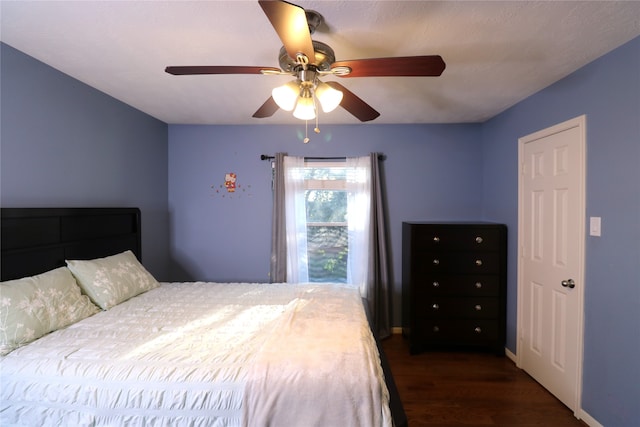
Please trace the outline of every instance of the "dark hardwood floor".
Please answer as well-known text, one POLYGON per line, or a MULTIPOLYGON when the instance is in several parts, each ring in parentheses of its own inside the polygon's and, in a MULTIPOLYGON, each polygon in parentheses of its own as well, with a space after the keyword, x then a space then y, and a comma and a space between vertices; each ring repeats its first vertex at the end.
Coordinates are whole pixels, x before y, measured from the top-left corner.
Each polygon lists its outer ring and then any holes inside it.
POLYGON ((407 416, 409 427, 436 426, 447 427, 498 426, 578 426, 583 427, 587 425, 576 419, 571 411, 522 370, 518 369, 509 358, 487 353, 455 352, 427 352, 410 356, 407 341, 397 334, 381 342, 388 360, 407 416))

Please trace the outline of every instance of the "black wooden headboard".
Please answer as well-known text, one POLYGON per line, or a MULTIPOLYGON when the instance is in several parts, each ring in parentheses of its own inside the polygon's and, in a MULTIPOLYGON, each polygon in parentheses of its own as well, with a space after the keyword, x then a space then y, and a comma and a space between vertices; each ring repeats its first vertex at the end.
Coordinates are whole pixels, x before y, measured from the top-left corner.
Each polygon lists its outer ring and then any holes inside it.
POLYGON ((1 240, 0 249, 1 253, 0 276, 3 281, 39 274, 64 265, 66 259, 92 259, 116 254, 130 249, 141 260, 141 226, 140 209, 134 208, 0 208, 1 240))

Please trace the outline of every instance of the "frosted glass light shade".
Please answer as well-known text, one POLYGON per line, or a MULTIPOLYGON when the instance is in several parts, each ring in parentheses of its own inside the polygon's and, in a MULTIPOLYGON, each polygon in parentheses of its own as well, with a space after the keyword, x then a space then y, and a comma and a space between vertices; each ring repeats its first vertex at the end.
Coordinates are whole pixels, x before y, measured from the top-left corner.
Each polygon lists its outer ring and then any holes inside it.
POLYGON ((296 107, 293 113, 293 116, 299 119, 304 120, 311 120, 316 117, 315 110, 315 106, 312 97, 299 97, 297 103, 296 107))
POLYGON ((282 109, 286 111, 291 111, 294 109, 300 91, 298 83, 296 81, 292 81, 282 86, 277 87, 272 90, 272 96, 277 105, 282 109))
POLYGON ((327 113, 333 111, 341 103, 343 96, 342 92, 333 88, 326 83, 320 82, 317 86, 315 92, 316 96, 320 102, 323 112, 327 113))

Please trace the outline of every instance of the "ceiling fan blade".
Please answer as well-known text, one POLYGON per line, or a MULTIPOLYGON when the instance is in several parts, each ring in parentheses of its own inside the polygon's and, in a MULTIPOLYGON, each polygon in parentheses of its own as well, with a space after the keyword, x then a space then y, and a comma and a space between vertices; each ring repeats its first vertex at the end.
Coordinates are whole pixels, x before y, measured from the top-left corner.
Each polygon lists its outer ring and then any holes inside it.
POLYGON ((165 72, 174 75, 190 75, 213 74, 262 74, 262 71, 280 72, 280 68, 268 67, 246 66, 169 66, 165 68, 165 72))
POLYGON ((252 117, 257 118, 262 118, 271 117, 279 108, 275 101, 274 101, 273 97, 269 97, 265 103, 254 113, 252 117))
POLYGON ((332 69, 338 67, 348 67, 352 69, 351 73, 344 75, 336 74, 341 77, 374 77, 397 76, 440 76, 445 69, 446 65, 441 56, 436 55, 424 56, 400 57, 360 59, 334 62, 331 66, 332 69))
POLYGON ((332 81, 328 81, 327 84, 333 88, 342 92, 343 96, 340 106, 342 107, 361 121, 363 122, 370 121, 378 117, 381 114, 370 106, 360 98, 340 84, 332 81))
POLYGON ((281 40, 289 56, 295 60, 298 54, 302 53, 307 56, 310 62, 313 62, 315 58, 314 50, 305 11, 302 7, 284 1, 276 0, 259 0, 259 3, 281 40))

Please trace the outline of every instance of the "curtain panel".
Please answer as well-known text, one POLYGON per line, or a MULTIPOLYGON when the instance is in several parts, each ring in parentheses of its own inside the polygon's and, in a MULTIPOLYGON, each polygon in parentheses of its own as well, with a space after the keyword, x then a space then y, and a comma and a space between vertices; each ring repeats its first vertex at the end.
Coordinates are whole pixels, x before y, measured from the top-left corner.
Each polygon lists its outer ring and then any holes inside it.
POLYGON ((309 276, 307 250, 307 223, 305 197, 305 178, 304 169, 306 160, 302 157, 285 156, 284 160, 285 192, 285 217, 287 258, 287 283, 304 283, 309 282, 309 276))
POLYGON ((371 181, 370 238, 368 255, 367 294, 367 300, 372 318, 373 327, 379 338, 385 338, 391 335, 391 315, 390 310, 392 282, 392 274, 390 261, 390 249, 388 235, 386 215, 386 199, 382 182, 379 157, 379 153, 370 153, 371 181))
POLYGON ((370 207, 371 189, 370 181, 371 165, 367 156, 355 158, 347 158, 344 163, 347 170, 346 177, 347 205, 348 219, 347 223, 349 243, 347 265, 347 283, 352 284, 359 287, 361 296, 367 298, 369 291, 367 284, 367 272, 370 222, 370 207))
POLYGON ((272 283, 283 283, 287 281, 286 244, 285 209, 284 160, 286 153, 276 153, 273 162, 273 185, 272 234, 272 240, 270 266, 270 279, 272 283))

